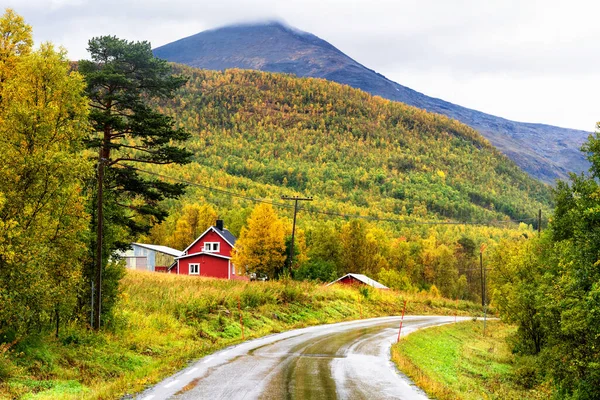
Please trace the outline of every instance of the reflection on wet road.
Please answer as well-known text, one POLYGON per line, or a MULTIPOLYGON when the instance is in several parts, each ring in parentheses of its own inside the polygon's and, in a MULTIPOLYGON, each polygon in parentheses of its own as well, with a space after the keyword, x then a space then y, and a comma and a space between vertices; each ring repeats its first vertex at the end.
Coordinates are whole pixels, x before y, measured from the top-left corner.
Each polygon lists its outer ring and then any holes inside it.
MULTIPOLYGON (((428 399, 425 395, 406 378, 396 370, 390 360, 390 345, 396 341, 400 317, 387 317, 311 327, 269 336, 240 344, 201 359, 184 370, 139 395, 138 399, 154 400, 163 399, 338 399, 428 399)), ((455 317, 409 316, 404 319, 403 335, 424 327, 453 322, 455 317)))

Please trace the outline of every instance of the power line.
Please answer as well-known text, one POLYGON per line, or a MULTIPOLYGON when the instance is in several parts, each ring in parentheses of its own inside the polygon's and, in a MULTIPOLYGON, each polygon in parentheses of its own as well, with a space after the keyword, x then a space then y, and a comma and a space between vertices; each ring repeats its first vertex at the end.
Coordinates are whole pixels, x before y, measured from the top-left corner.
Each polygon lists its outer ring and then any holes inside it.
MULTIPOLYGON (((303 207, 298 207, 298 209, 308 213, 325 215, 349 219, 361 219, 373 221, 389 222, 407 225, 479 225, 490 226, 509 223, 518 223, 536 220, 536 217, 516 220, 493 220, 485 222, 435 221, 410 221, 394 218, 382 218, 380 217, 341 213, 330 211, 314 209, 303 207)), ((154 176, 182 183, 196 187, 257 203, 263 203, 282 208, 294 208, 294 205, 288 204, 267 199, 257 198, 247 196, 227 190, 206 185, 146 170, 131 166, 118 166, 122 168, 130 169, 154 176)))

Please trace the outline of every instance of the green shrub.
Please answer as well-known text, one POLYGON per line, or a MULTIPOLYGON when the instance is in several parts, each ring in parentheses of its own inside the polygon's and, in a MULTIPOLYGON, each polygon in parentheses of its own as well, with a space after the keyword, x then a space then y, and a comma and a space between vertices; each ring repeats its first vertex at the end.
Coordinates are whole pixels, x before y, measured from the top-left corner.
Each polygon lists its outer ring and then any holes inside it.
POLYGON ((0 354, 0 382, 8 380, 13 374, 14 370, 14 366, 13 365, 8 359, 5 355, 0 354))
POLYGON ((283 287, 280 295, 280 299, 282 303, 289 303, 302 302, 305 298, 304 292, 300 286, 293 284, 288 284, 283 287))
POLYGON ((337 278, 337 270, 334 262, 317 259, 313 260, 310 260, 292 273, 295 280, 308 280, 324 282, 331 282, 337 278))
POLYGON ((358 291, 359 289, 359 293, 363 296, 364 299, 368 299, 370 297, 371 293, 371 288, 368 286, 360 285, 358 291))
POLYGON ((520 386, 526 389, 531 389, 540 383, 539 366, 538 367, 539 361, 535 356, 524 356, 520 357, 516 363, 517 367, 514 369, 513 376, 513 381, 520 386))

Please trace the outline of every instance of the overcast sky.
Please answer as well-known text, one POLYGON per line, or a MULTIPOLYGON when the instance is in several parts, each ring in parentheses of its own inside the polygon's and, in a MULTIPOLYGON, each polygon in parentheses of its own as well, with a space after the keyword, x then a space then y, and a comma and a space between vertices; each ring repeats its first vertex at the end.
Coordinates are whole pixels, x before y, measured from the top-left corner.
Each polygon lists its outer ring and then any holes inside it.
POLYGON ((13 8, 32 25, 36 42, 51 41, 66 47, 72 59, 85 58, 88 38, 109 34, 132 40, 148 40, 156 47, 201 31, 233 23, 266 19, 280 19, 297 28, 317 35, 366 66, 401 84, 434 97, 517 121, 537 122, 592 131, 596 121, 600 121, 600 24, 598 20, 600 8, 596 1, 564 0, 315 0, 1 0, 0 5, 13 8))

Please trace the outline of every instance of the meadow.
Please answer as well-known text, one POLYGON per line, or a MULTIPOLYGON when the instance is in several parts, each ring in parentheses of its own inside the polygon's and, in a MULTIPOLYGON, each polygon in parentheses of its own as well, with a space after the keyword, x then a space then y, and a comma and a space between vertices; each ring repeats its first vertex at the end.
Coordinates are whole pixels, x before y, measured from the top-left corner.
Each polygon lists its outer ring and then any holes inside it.
POLYGON ((508 325, 498 321, 488 321, 484 335, 482 319, 430 328, 411 334, 392 347, 392 359, 399 369, 408 376, 432 398, 443 400, 513 399, 538 400, 551 398, 551 387, 546 384, 538 384, 532 375, 536 372, 527 363, 519 362, 518 356, 511 351, 510 338, 514 336, 517 328, 513 325, 508 325))
POLYGON ((242 341, 242 321, 245 340, 295 328, 357 319, 400 314, 403 301, 407 300, 407 314, 474 315, 480 310, 474 302, 448 300, 424 291, 415 293, 349 287, 340 285, 328 286, 321 284, 288 280, 269 282, 243 282, 128 271, 122 282, 118 303, 107 327, 98 333, 81 328, 81 321, 61 330, 57 338, 50 332, 43 332, 0 348, 0 398, 45 399, 111 399, 138 392, 184 367, 191 361, 220 349, 242 341))

